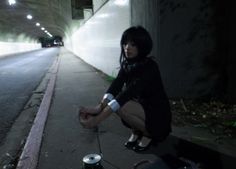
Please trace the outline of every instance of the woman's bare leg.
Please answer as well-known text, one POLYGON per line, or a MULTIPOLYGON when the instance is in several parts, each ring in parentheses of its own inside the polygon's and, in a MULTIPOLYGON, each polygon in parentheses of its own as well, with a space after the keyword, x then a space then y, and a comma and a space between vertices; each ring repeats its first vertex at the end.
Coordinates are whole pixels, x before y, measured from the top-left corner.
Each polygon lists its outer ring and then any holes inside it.
POLYGON ((120 111, 118 111, 118 115, 128 124, 130 125, 133 130, 137 130, 141 132, 142 134, 143 135, 149 137, 150 135, 146 129, 145 124, 145 114, 143 109, 141 105, 137 102, 133 101, 129 101, 122 107, 120 111))

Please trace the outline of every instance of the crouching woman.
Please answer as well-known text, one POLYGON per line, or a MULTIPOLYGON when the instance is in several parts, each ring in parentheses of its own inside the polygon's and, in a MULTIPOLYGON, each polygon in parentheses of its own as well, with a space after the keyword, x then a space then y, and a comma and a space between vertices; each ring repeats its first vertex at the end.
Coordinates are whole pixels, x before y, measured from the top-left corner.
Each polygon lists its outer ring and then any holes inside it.
POLYGON ((131 129, 131 135, 124 145, 128 148, 132 149, 135 151, 142 151, 147 150, 152 143, 157 143, 163 141, 168 136, 171 131, 171 114, 169 102, 162 81, 157 62, 152 59, 149 55, 152 49, 152 40, 147 30, 140 26, 135 27, 130 27, 129 29, 125 30, 121 38, 120 44, 121 48, 120 61, 120 69, 117 76, 111 84, 98 105, 94 107, 80 107, 80 123, 86 128, 91 128, 95 127, 112 113, 116 113, 121 119, 124 125, 131 129))

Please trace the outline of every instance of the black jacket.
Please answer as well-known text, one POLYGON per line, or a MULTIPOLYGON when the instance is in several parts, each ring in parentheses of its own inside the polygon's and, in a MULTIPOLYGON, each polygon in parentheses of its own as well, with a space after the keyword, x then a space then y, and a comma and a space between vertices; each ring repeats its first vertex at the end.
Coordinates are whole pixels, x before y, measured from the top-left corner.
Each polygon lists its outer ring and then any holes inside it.
POLYGON ((121 107, 128 101, 133 99, 137 99, 139 103, 143 106, 145 113, 146 118, 145 125, 146 123, 146 128, 153 138, 153 139, 157 141, 161 141, 167 136, 168 136, 171 130, 171 114, 169 102, 164 89, 159 70, 158 65, 155 61, 150 58, 146 58, 141 60, 125 60, 121 65, 120 71, 115 79, 112 83, 106 93, 111 93, 115 98, 121 107))

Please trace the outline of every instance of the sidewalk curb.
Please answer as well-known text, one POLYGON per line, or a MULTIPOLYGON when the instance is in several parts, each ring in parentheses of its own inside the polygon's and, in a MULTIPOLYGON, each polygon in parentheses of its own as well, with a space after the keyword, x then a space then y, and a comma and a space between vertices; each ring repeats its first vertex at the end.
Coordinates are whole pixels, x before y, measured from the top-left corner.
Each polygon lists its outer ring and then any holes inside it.
POLYGON ((57 60, 54 62, 52 74, 47 86, 45 93, 45 94, 41 103, 38 111, 33 124, 26 141, 25 145, 23 149, 17 165, 16 169, 35 169, 37 166, 38 158, 43 135, 44 127, 46 123, 47 118, 50 107, 54 89, 55 84, 59 65, 60 61, 60 55, 57 60))

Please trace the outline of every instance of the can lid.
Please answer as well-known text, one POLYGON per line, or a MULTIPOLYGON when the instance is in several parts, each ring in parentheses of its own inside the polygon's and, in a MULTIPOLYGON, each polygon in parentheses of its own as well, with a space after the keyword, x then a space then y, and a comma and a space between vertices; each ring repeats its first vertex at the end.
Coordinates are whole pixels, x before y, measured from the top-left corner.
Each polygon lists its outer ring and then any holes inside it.
POLYGON ((84 155, 83 161, 84 163, 89 164, 94 164, 98 163, 101 159, 101 156, 97 154, 89 154, 85 156, 84 155))

